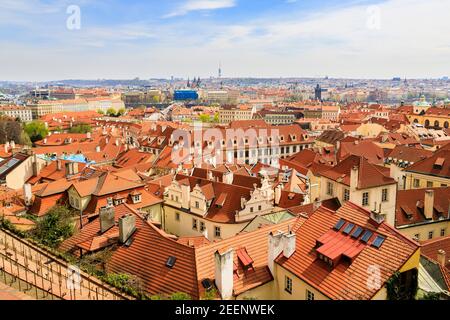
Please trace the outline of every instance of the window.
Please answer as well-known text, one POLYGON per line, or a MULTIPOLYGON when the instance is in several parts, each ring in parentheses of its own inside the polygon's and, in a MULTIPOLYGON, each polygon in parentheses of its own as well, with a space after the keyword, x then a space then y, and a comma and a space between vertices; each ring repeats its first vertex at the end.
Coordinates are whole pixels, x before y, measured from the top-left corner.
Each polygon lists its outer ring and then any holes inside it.
POLYGON ((364 192, 362 198, 362 205, 364 206, 368 206, 369 204, 369 194, 368 192, 364 192))
POLYGON ((262 206, 260 204, 258 207, 258 211, 261 211, 262 210, 262 206))
POLYGON ((428 239, 432 239, 433 237, 434 232, 432 231, 431 230, 428 234, 428 239))
POLYGON ((344 201, 345 202, 350 200, 350 190, 348 189, 344 189, 343 199, 344 201))
POLYGON ((203 232, 205 229, 205 223, 202 221, 200 221, 200 232, 203 232))
POLYGON ((198 230, 198 221, 197 219, 193 219, 192 222, 192 229, 194 230, 198 230))
POLYGON ((333 184, 331 182, 327 182, 327 195, 333 196, 333 184))
POLYGON ((315 300, 314 293, 308 290, 306 290, 306 300, 311 300, 309 301, 315 300))
POLYGON ((215 226, 215 237, 220 238, 221 236, 221 228, 217 226, 215 226))
POLYGON ((388 200, 388 190, 389 189, 385 188, 383 189, 382 190, 382 202, 387 202, 388 200))
POLYGON ((415 234, 414 237, 414 239, 418 241, 420 238, 420 234, 415 234))
POLYGON ((292 294, 292 279, 287 276, 285 276, 285 291, 289 293, 290 294, 292 294))
POLYGON ((414 188, 419 188, 420 184, 420 180, 418 179, 414 179, 413 184, 414 188))
POLYGON ((427 188, 432 188, 433 186, 433 182, 431 181, 427 181, 427 188))
POLYGON ((177 212, 175 212, 175 219, 176 221, 180 221, 180 214, 177 212))
POLYGON ((445 229, 441 229, 440 231, 440 235, 441 237, 445 236, 445 229))
POLYGON ((195 208, 199 208, 199 202, 197 201, 195 201, 195 208))

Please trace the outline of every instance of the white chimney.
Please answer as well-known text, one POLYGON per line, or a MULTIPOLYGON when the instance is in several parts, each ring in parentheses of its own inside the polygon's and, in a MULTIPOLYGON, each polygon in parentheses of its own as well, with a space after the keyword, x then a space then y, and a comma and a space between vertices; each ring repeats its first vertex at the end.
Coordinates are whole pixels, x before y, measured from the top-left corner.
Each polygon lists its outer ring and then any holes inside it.
POLYGON ((289 233, 283 234, 283 253, 284 257, 289 258, 292 256, 296 249, 296 234, 291 232, 287 232, 289 233))
POLYGON ((268 248, 268 265, 270 272, 271 270, 272 275, 274 275, 274 260, 279 256, 282 251, 283 253, 283 232, 279 231, 273 235, 272 231, 269 235, 268 248))
POLYGON ((15 142, 12 140, 10 143, 11 148, 14 149, 15 147, 15 142))
POLYGON ((91 139, 91 132, 87 132, 86 137, 88 138, 86 139, 91 139))
POLYGON ((190 205, 190 187, 189 183, 183 183, 182 185, 181 183, 182 199, 182 207, 186 209, 189 209, 190 205))
POLYGON ((223 183, 230 184, 232 184, 233 180, 233 173, 231 172, 227 172, 223 174, 223 183))
POLYGON ((61 171, 62 169, 62 164, 60 159, 57 159, 56 164, 57 162, 57 171, 61 171))
POLYGON ((425 191, 424 204, 424 214, 426 218, 427 219, 431 219, 433 218, 434 198, 434 190, 427 190, 425 191))
POLYGON ((108 207, 106 208, 102 208, 101 207, 99 216, 100 222, 100 229, 101 233, 103 233, 111 228, 115 224, 114 220, 115 214, 114 207, 108 207))
POLYGON ((101 150, 100 146, 96 146, 96 149, 94 150, 98 153, 102 151, 101 150))
POLYGON ((32 190, 31 185, 27 183, 23 185, 23 190, 25 203, 28 207, 29 206, 32 204, 32 190))
POLYGON ((9 152, 9 146, 10 145, 6 144, 4 146, 4 152, 7 153, 9 152))
POLYGON ((233 260, 234 251, 232 248, 222 253, 218 251, 215 252, 215 282, 223 300, 227 300, 233 297, 233 260))
POLYGON ((275 189, 275 204, 278 205, 280 201, 282 192, 282 188, 283 188, 282 184, 279 184, 275 189))
POLYGON ((129 239, 136 229, 135 224, 136 226, 136 219, 135 215, 131 214, 129 214, 122 216, 119 220, 119 242, 123 244, 124 243, 129 239))
POLYGON ((439 251, 438 249, 437 256, 437 260, 441 266, 443 266, 445 268, 447 263, 446 256, 446 252, 444 250, 440 249, 439 251))
POLYGON ((351 170, 350 177, 350 189, 353 190, 357 189, 358 185, 359 177, 359 167, 357 166, 353 166, 351 170))

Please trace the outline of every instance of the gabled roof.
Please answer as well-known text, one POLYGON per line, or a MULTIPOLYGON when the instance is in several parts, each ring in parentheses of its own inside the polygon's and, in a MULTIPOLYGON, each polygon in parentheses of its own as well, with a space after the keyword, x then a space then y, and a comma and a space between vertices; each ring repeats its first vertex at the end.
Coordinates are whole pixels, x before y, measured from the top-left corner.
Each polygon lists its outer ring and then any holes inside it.
MULTIPOLYGON (((370 266, 376 265, 380 267, 380 279, 382 285, 398 270, 402 267, 419 248, 418 244, 406 238, 384 222, 380 224, 373 223, 370 217, 370 213, 357 205, 348 202, 335 212, 322 207, 314 213, 297 229, 292 230, 297 234, 296 250, 290 258, 285 258, 282 254, 276 259, 276 263, 294 274, 329 298, 337 300, 350 300, 355 299, 363 300, 372 298, 379 290, 367 286, 367 271, 370 266), (342 262, 330 269, 326 263, 318 258, 315 249, 319 239, 325 235, 329 236, 331 241, 337 241, 333 234, 341 233, 332 230, 340 218, 384 237, 384 241, 379 248, 372 246, 373 237, 369 238, 369 242, 361 247, 356 242, 354 248, 358 248, 358 252, 353 253, 351 262, 342 262)), ((347 244, 348 249, 352 246, 347 244)), ((352 241, 350 237, 348 241, 352 241)))
POLYGON ((129 190, 144 186, 144 184, 140 182, 137 182, 125 179, 114 174, 115 173, 106 172, 98 178, 98 183, 96 188, 92 194, 96 196, 100 196, 117 193, 125 190, 129 190))
POLYGON ((372 164, 362 157, 351 155, 331 169, 322 172, 321 175, 325 177, 343 184, 350 186, 350 177, 352 168, 356 166, 359 172, 357 189, 363 189, 385 185, 396 184, 395 180, 388 175, 387 171, 385 174, 384 168, 372 164))
POLYGON ((410 190, 400 190, 397 192, 396 211, 396 227, 412 225, 424 223, 428 221, 424 215, 423 206, 418 203, 423 204, 426 190, 434 190, 433 221, 437 221, 440 219, 450 219, 449 212, 448 212, 450 204, 450 187, 444 187, 442 188, 412 189, 410 190))
POLYGON ((450 148, 443 147, 443 148, 437 151, 431 156, 418 162, 417 162, 405 169, 405 171, 410 172, 415 172, 427 175, 431 175, 450 179, 450 148))

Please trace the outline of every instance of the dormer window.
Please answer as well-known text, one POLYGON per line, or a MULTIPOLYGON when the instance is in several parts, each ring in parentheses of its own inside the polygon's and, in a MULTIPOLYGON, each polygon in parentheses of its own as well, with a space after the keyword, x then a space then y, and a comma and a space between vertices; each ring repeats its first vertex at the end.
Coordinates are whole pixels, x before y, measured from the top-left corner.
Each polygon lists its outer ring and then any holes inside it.
POLYGON ((109 207, 113 206, 113 199, 111 198, 107 198, 107 206, 109 207))

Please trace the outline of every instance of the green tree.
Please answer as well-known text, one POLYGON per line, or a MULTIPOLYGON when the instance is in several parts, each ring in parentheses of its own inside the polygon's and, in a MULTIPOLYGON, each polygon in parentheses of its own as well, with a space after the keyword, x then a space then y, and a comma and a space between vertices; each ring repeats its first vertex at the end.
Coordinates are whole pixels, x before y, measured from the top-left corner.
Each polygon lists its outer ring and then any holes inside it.
POLYGON ((121 116, 125 114, 126 110, 125 108, 123 108, 119 109, 119 111, 117 112, 117 116, 121 116))
POLYGON ((199 120, 202 122, 207 123, 205 122, 210 122, 211 120, 211 119, 210 115, 206 114, 202 114, 199 116, 199 120))
POLYGON ((82 133, 84 134, 92 131, 92 129, 90 125, 88 124, 80 124, 75 126, 71 128, 70 128, 69 132, 72 133, 82 133))
POLYGON ((36 227, 33 232, 32 236, 39 242, 47 246, 52 247, 56 247, 63 241, 73 235, 74 229, 74 214, 68 207, 64 206, 56 205, 48 211, 46 215, 37 221, 36 227))
POLYGON ((104 115, 105 113, 103 110, 99 109, 97 111, 98 114, 104 115))
POLYGON ((28 135, 31 141, 34 142, 44 139, 48 134, 48 129, 44 123, 40 121, 33 121, 25 125, 24 129, 25 131, 28 135))
POLYGON ((215 113, 213 120, 214 123, 219 123, 219 113, 215 113))
POLYGON ((116 116, 116 110, 113 108, 109 108, 106 113, 107 115, 112 117, 116 116))
POLYGON ((23 131, 22 130, 20 137, 20 144, 26 146, 31 146, 32 144, 32 143, 29 136, 23 131))

